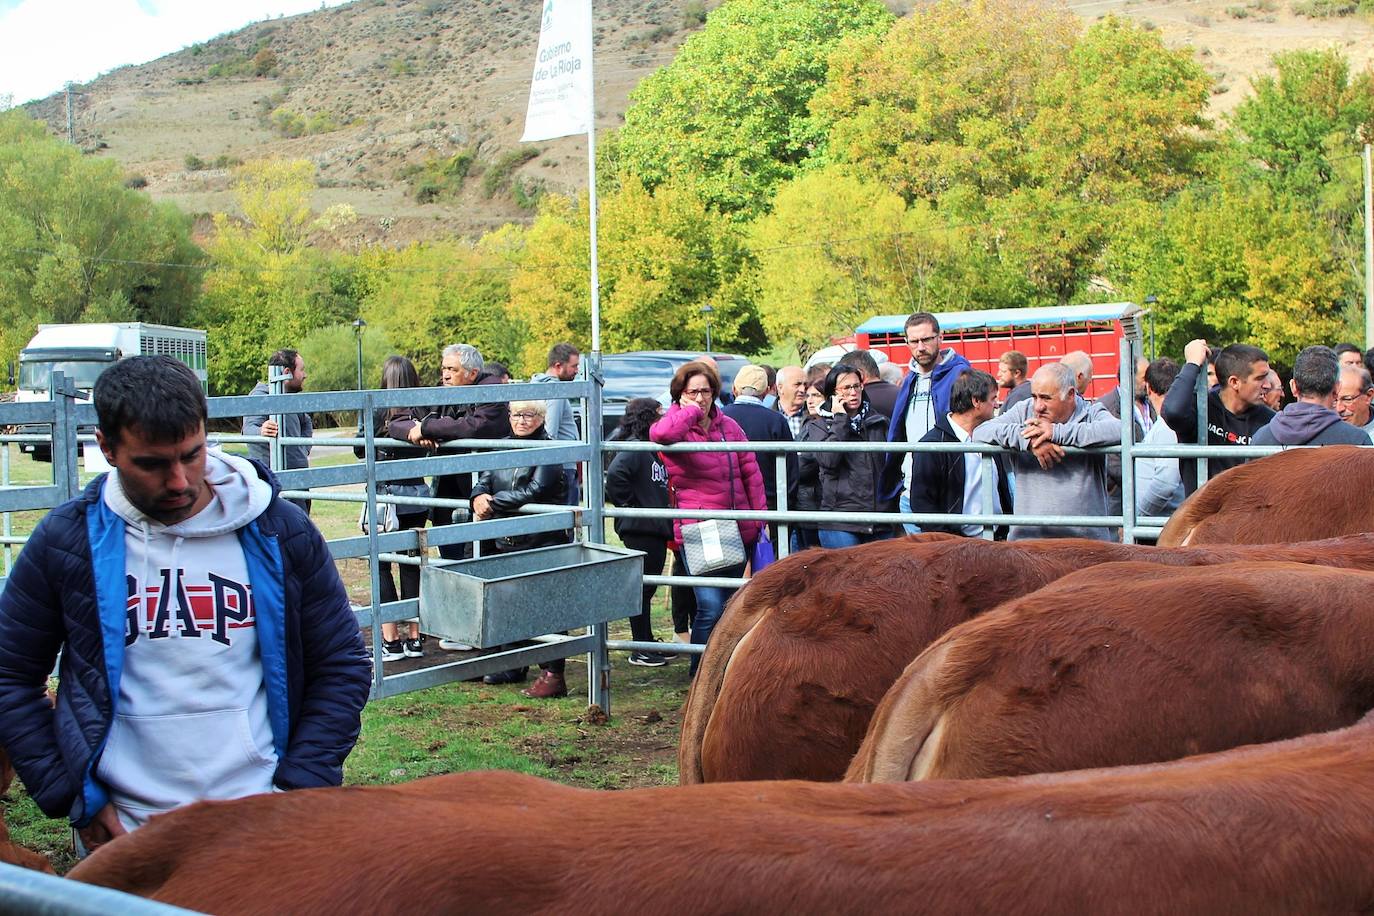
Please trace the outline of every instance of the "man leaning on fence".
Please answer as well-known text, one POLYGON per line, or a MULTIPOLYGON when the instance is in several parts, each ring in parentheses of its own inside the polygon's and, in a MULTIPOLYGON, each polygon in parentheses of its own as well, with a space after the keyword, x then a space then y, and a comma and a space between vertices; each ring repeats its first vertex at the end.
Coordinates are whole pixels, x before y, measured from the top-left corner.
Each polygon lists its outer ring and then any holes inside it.
POLYGON ((114 470, 93 480, 82 495, 50 511, 31 535, 0 596, 0 739, 33 800, 50 817, 69 817, 87 850, 141 825, 150 817, 193 801, 341 784, 343 761, 356 741, 372 675, 355 616, 322 536, 299 509, 282 500, 272 474, 257 463, 207 448, 207 405, 195 373, 170 356, 137 356, 120 361, 100 375, 93 390, 100 449, 114 470), (44 694, 60 650, 60 686, 54 710, 44 694))
MULTIPOLYGON (((1066 454, 1065 446, 1082 448, 1120 443, 1121 423, 1099 403, 1086 401, 1076 395, 1074 370, 1060 363, 1042 366, 1032 377, 1031 397, 995 419, 975 428, 971 440, 1017 449, 1012 459, 1015 473, 1014 510, 1016 515, 1107 516, 1108 507, 1105 454, 1066 454)), ((1045 537, 1082 537, 1113 541, 1113 528, 1093 526, 1076 527, 1017 525, 1010 528, 1009 540, 1045 537)))
MULTIPOLYGON (((241 430, 244 436, 257 436, 293 438, 312 438, 313 426, 309 413, 281 413, 281 428, 274 417, 263 415, 247 416, 243 418, 241 430)), ((273 375, 289 373, 282 386, 282 393, 297 393, 302 391, 307 376, 303 357, 294 349, 284 348, 273 353, 268 362, 269 370, 273 375)), ((310 444, 290 444, 282 446, 283 469, 299 469, 309 467, 310 444)), ((269 443, 254 442, 248 445, 249 457, 271 467, 269 443)), ((270 382, 257 382, 250 395, 264 395, 271 393, 270 382)), ((311 510, 310 500, 289 500, 309 514, 311 510)))

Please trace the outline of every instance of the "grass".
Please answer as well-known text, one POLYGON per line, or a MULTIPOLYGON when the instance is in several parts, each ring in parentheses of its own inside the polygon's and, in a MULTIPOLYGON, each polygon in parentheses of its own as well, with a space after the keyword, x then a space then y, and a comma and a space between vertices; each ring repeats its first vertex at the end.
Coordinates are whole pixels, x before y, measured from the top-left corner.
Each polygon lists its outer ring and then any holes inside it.
MULTIPOLYGON (((457 683, 369 703, 363 712, 361 737, 345 765, 346 784, 387 784, 452 772, 483 769, 511 770, 590 788, 611 789, 670 784, 677 781, 676 750, 683 703, 689 683, 685 658, 656 670, 629 666, 623 653, 612 654, 612 719, 589 716, 586 701, 587 676, 584 656, 567 660, 570 697, 551 701, 528 700, 515 687, 457 683)), ((5 801, 5 815, 14 841, 48 856, 60 874, 75 865, 67 822, 45 818, 17 781, 5 801)), ((311 516, 328 539, 357 533, 357 503, 314 501, 311 516)), ((363 558, 340 561, 341 575, 353 601, 366 604, 370 594, 369 566, 363 558)), ((51 466, 30 461, 12 450, 10 481, 16 483, 51 483, 51 466)), ((671 640, 666 588, 659 590, 652 612, 660 637, 671 640)), ((15 532, 30 531, 43 513, 15 513, 15 532)), ((316 467, 356 460, 347 452, 311 460, 316 467)), ((629 639, 628 624, 622 620, 612 625, 612 638, 629 639)))

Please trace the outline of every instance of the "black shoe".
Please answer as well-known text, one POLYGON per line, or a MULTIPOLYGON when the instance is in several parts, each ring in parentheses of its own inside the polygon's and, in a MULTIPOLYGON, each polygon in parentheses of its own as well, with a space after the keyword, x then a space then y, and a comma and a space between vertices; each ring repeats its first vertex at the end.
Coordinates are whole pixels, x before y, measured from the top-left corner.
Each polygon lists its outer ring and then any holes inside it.
POLYGON ((381 656, 382 661, 386 662, 399 660, 405 657, 404 646, 400 639, 391 641, 383 641, 383 650, 381 656))
POLYGON ((629 664, 644 667, 661 667, 666 665, 678 656, 671 654, 656 652, 634 652, 629 655, 629 664))
POLYGON ((423 642, 424 636, 404 640, 403 651, 405 657, 410 658, 418 658, 423 657, 423 642))
POLYGON ((511 669, 493 674, 487 675, 482 679, 483 683, 489 685, 500 685, 522 683, 526 681, 528 668, 522 667, 517 669, 511 669))

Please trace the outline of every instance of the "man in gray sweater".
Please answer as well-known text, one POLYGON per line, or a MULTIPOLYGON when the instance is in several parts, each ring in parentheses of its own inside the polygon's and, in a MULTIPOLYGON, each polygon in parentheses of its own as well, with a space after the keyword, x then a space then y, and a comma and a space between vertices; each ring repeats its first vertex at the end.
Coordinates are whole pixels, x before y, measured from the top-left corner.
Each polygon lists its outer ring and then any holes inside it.
MULTIPOLYGON (((1107 516, 1108 510, 1105 454, 1065 454, 1064 447, 1088 447, 1120 443, 1122 423, 1098 403, 1086 401, 1076 395, 1074 370, 1061 364, 1048 364, 1036 371, 1031 381, 1031 397, 1018 403, 999 417, 977 427, 972 433, 973 442, 996 444, 1016 450, 1012 457, 1015 473, 1014 512, 1019 515, 1070 515, 1107 516)), ((1080 537, 1114 541, 1115 527, 1047 527, 1018 525, 1010 529, 1009 540, 1049 537, 1080 537)))
POLYGON ((1335 351, 1325 346, 1309 346, 1302 351, 1295 360, 1291 385, 1296 401, 1288 405, 1255 434, 1252 441, 1254 445, 1317 445, 1340 444, 1368 445, 1368 433, 1344 421, 1335 409, 1337 384, 1340 373, 1340 365, 1335 351))

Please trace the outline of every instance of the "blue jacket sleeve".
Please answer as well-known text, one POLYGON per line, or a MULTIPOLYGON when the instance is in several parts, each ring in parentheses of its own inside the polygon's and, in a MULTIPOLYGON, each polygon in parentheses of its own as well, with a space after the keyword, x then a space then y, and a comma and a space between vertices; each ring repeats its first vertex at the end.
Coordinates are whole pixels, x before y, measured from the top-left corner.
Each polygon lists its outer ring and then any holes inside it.
POLYGON ((299 620, 303 681, 301 701, 285 756, 279 763, 273 782, 285 790, 342 784, 342 764, 360 734, 360 717, 370 689, 371 668, 356 618, 322 535, 311 525, 307 531, 292 538, 292 573, 300 578, 299 620))
POLYGON ((67 817, 80 788, 62 761, 54 727, 54 712, 46 696, 47 681, 64 638, 61 606, 52 586, 57 579, 43 566, 49 554, 52 515, 41 521, 18 558, 0 596, 0 746, 6 747, 12 763, 31 797, 49 817, 67 817))

